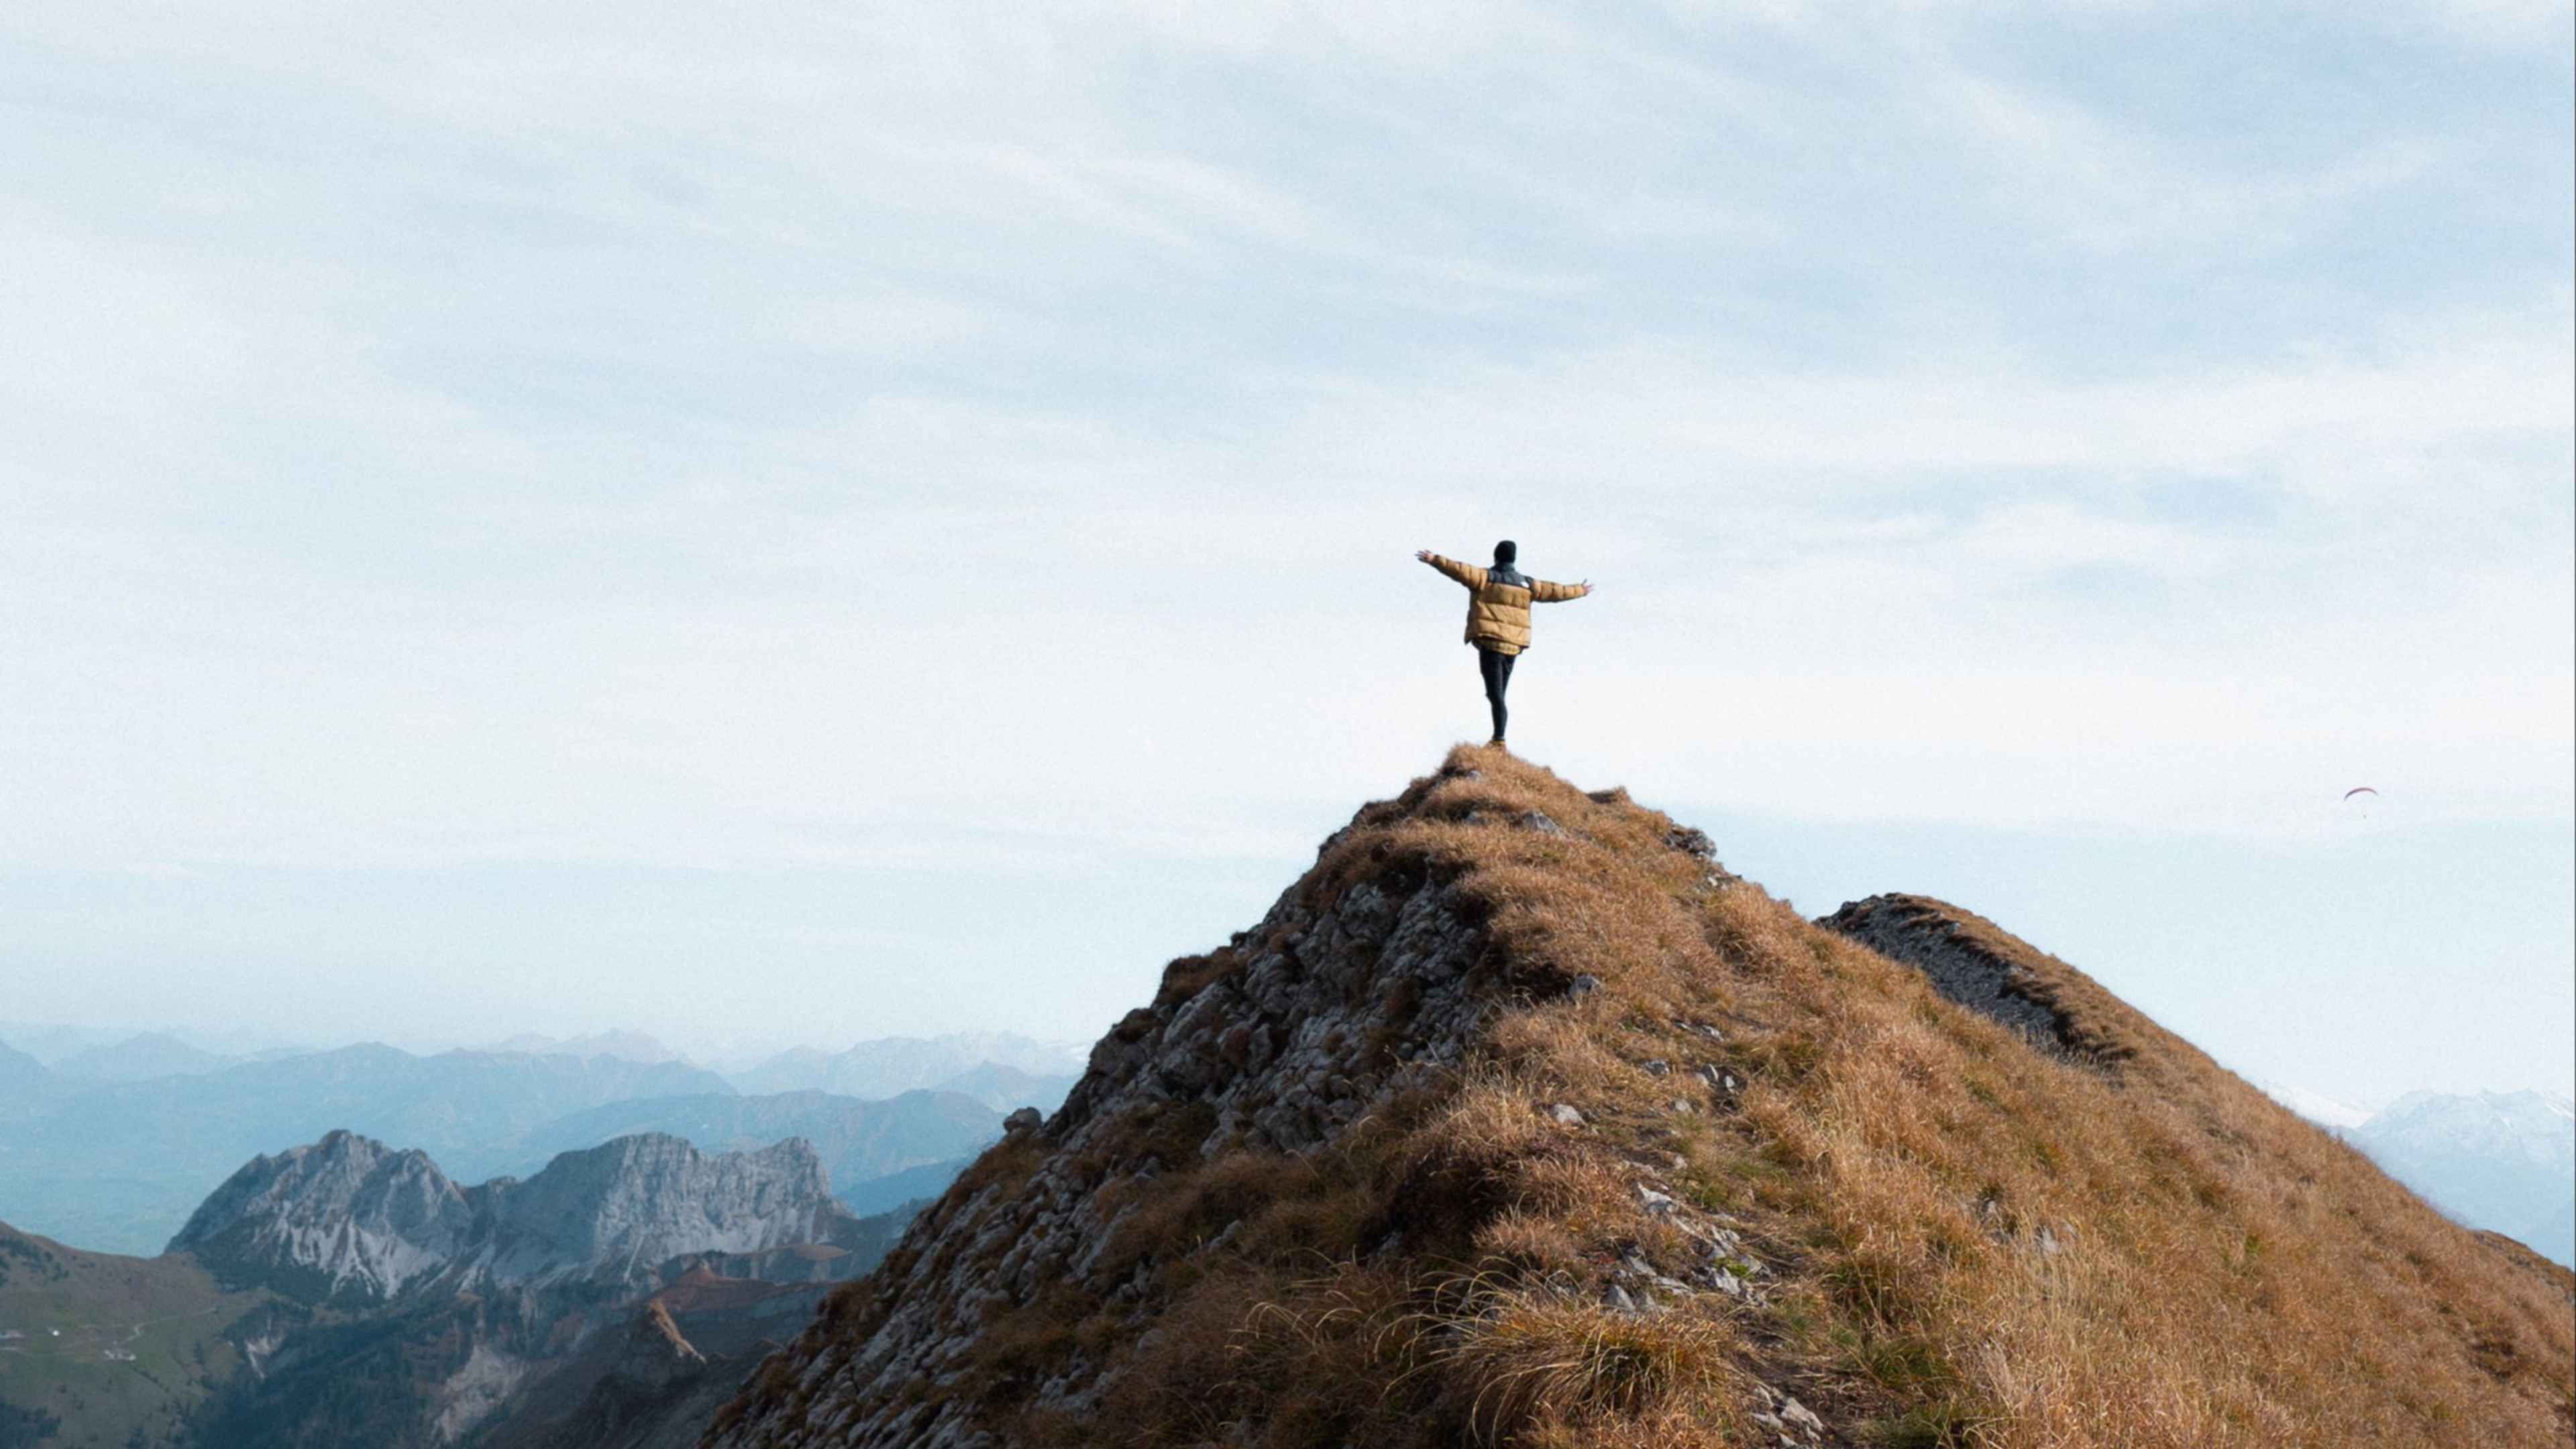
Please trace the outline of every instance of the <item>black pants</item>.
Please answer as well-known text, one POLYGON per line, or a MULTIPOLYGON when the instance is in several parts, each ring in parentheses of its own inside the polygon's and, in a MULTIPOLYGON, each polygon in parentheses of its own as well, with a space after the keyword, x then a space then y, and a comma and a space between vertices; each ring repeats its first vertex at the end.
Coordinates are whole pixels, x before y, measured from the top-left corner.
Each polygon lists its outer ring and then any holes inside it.
POLYGON ((1517 656, 1480 647, 1478 648, 1479 666, 1493 720, 1493 739, 1499 741, 1505 737, 1508 714, 1505 702, 1505 695, 1517 656))

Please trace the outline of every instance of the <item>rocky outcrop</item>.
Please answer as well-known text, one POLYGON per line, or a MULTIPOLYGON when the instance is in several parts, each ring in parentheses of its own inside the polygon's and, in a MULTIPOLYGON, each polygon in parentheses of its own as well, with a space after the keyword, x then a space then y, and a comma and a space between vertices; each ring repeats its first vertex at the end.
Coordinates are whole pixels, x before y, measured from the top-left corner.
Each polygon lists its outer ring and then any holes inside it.
POLYGON ((859 1221, 834 1202, 817 1156, 801 1138, 745 1153, 704 1154, 677 1137, 648 1133, 565 1154, 525 1182, 507 1178, 461 1189, 419 1151, 398 1151, 348 1132, 333 1132, 316 1144, 254 1159, 212 1194, 170 1244, 233 1280, 261 1283, 309 1300, 382 1300, 425 1287, 459 1290, 576 1279, 600 1285, 648 1287, 667 1260, 690 1253, 754 1254, 848 1236, 859 1221))
POLYGON ((558 1274, 636 1285, 646 1284, 664 1261, 686 1253, 753 1254, 793 1245, 829 1243, 854 1229, 858 1221, 834 1202, 819 1158, 807 1142, 792 1138, 753 1152, 705 1154, 675 1136, 648 1134, 622 1138, 584 1152, 567 1152, 525 1183, 499 1179, 468 1194, 483 1229, 463 1265, 472 1277, 503 1283, 536 1282, 558 1274))
POLYGON ((2037 954, 1970 913, 1929 897, 1890 893, 1848 903, 1815 923, 1918 969, 1941 995, 2019 1033, 2036 1047, 2065 1059, 2108 1068, 2129 1055, 2105 1018, 2130 1014, 2125 1006, 2088 1014, 2080 1005, 2088 995, 2108 1003, 2109 995, 2066 963, 2037 954))
POLYGON ((189 1252, 216 1272, 237 1281, 262 1283, 299 1298, 389 1298, 463 1257, 476 1234, 477 1214, 463 1192, 421 1151, 395 1149, 345 1131, 335 1131, 314 1144, 256 1158, 233 1174, 205 1200, 169 1245, 168 1252, 189 1252))

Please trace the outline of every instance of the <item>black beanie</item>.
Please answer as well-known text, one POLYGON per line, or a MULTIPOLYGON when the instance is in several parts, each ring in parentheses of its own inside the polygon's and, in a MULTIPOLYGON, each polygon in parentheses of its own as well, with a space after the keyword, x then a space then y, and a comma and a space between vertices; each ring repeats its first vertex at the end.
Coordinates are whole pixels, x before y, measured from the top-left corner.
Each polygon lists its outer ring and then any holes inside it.
POLYGON ((1495 544, 1494 557, 1497 565, 1509 566, 1515 563, 1517 551, 1516 543, 1510 540, 1504 540, 1495 544))

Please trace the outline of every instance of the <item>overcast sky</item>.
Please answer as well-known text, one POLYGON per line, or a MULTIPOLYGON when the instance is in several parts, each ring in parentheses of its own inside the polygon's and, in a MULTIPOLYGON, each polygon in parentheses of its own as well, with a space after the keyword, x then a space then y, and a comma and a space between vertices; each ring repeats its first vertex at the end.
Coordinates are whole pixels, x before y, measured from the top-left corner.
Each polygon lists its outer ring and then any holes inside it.
POLYGON ((700 1047, 991 1026, 1085 1040, 1148 992, 1160 963, 1251 923, 1344 817, 1485 729, 1457 591, 1408 557, 1519 539, 1525 568, 1601 591, 1544 613, 1513 693, 1524 754, 1710 824, 1728 861, 1815 913, 1877 889, 1937 889, 2070 958, 2238 1067, 2369 1104, 2416 1085, 2569 1088, 2576 1071, 2576 583, 2571 583, 2571 30, 2566 4, 1204 5, 131 4, 37 0, 0 14, 0 973, 11 1018, 435 1042, 630 1025, 700 1047))

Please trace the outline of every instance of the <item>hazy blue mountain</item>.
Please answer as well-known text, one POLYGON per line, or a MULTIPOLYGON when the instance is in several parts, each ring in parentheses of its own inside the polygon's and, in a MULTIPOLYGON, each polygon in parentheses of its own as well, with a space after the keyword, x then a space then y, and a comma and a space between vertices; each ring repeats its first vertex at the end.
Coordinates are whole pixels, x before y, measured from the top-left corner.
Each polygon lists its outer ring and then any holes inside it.
MULTIPOLYGON (((960 1093, 917 1091, 875 1101, 814 1091, 760 1095, 707 1095, 623 1101, 571 1113, 528 1132, 519 1142, 518 1172, 533 1172, 558 1152, 585 1149, 614 1137, 653 1131, 680 1137, 707 1152, 743 1151, 795 1136, 813 1144, 837 1193, 935 1163, 949 1168, 949 1177, 967 1159, 1001 1135, 1002 1113, 960 1093)), ((871 1192, 867 1211, 881 1211, 914 1197, 933 1196, 946 1183, 944 1177, 926 1192, 918 1189, 891 1197, 871 1192)))
POLYGON ((124 1030, 11 1020, 0 1021, 0 1039, 49 1067, 66 1057, 88 1048, 113 1044, 133 1034, 131 1029, 124 1030))
POLYGON ((1036 1107, 1042 1113, 1052 1114, 1079 1079, 1079 1071, 1039 1074, 994 1062, 986 1062, 936 1084, 932 1090, 964 1094, 1004 1114, 1024 1106, 1036 1107))
POLYGON ((877 1178, 846 1185, 835 1183, 836 1194, 847 1209, 865 1215, 883 1214, 913 1202, 937 1198, 976 1158, 971 1154, 954 1159, 915 1167, 877 1178))
POLYGON ((238 1060, 199 1049, 166 1032, 139 1033, 112 1044, 84 1048, 57 1061, 51 1070, 66 1082, 91 1083, 139 1082, 162 1077, 199 1075, 237 1064, 238 1060))
POLYGON ((47 1084, 50 1074, 39 1060, 0 1041, 0 1097, 12 1097, 42 1089, 47 1084))
POLYGON ((2385 1170, 2459 1222, 2512 1236, 2554 1260, 2576 1265, 2576 1104, 2565 1098, 2524 1090, 2516 1093, 2439 1094, 2425 1091, 2407 1094, 2346 1135, 2385 1170))
POLYGON ((798 1047, 730 1077, 740 1091, 757 1094, 811 1089, 864 1098, 886 1098, 911 1090, 936 1088, 989 1063, 1036 1076, 1079 1074, 1085 1062, 1079 1048, 1005 1033, 962 1033, 930 1038, 895 1037, 860 1042, 838 1052, 798 1047))
POLYGON ((210 1191, 246 1159, 340 1129, 419 1146, 468 1181, 524 1166, 519 1140, 532 1129, 575 1111, 627 1099, 731 1095, 731 1087, 712 1073, 676 1063, 644 1064, 609 1058, 454 1052, 425 1057, 370 1044, 186 1076, 57 1091, 25 1113, 0 1120, 0 1220, 91 1250, 145 1254, 158 1250, 210 1191))

